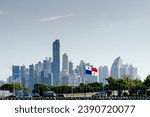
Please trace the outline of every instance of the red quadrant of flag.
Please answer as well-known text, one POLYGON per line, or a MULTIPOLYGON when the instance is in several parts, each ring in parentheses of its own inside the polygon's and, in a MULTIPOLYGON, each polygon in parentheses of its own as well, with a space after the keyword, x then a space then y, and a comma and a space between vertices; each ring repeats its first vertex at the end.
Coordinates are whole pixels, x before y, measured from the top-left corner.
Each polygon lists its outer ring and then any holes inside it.
POLYGON ((97 72, 97 69, 96 68, 92 68, 93 73, 94 72, 97 72))

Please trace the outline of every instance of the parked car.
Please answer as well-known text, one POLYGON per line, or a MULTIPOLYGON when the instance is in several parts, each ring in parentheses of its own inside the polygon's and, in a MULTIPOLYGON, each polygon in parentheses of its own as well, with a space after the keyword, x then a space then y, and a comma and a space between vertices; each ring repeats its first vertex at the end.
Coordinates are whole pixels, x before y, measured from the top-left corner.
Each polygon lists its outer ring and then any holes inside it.
POLYGON ((93 97, 106 97, 107 95, 105 91, 101 91, 103 92, 98 92, 95 94, 91 96, 93 97))
POLYGON ((52 91, 46 91, 44 92, 43 93, 43 97, 56 97, 56 93, 55 93, 52 91))

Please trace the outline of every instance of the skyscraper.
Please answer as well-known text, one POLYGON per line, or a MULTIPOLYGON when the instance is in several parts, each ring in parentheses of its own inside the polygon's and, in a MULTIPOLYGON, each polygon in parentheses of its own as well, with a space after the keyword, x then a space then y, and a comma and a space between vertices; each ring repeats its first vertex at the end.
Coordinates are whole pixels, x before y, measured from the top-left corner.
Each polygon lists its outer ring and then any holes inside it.
POLYGON ((35 69, 33 64, 31 65, 29 65, 29 88, 32 89, 34 88, 35 80, 35 69))
POLYGON ((121 57, 117 57, 119 58, 115 59, 115 61, 114 61, 112 66, 111 69, 111 76, 114 78, 127 78, 127 77, 132 79, 136 79, 138 75, 137 74, 137 68, 132 66, 132 65, 127 64, 123 64, 122 61, 121 57))
POLYGON ((78 68, 79 72, 78 70, 79 73, 78 74, 80 77, 80 83, 85 83, 85 78, 84 80, 85 72, 85 62, 82 60, 81 60, 78 68))
POLYGON ((12 78, 13 80, 11 81, 16 82, 21 82, 20 70, 20 66, 13 65, 12 68, 12 78))
POLYGON ((69 83, 69 71, 68 67, 69 69, 68 57, 66 53, 63 54, 62 66, 61 79, 61 85, 68 85, 69 83))
POLYGON ((122 61, 121 57, 117 57, 119 58, 116 58, 112 65, 111 70, 111 71, 110 75, 114 78, 121 78, 120 73, 120 69, 122 66, 122 61))
POLYGON ((44 67, 43 63, 39 61, 36 65, 35 63, 35 72, 36 82, 35 80, 36 84, 42 83, 41 82, 41 71, 42 71, 44 67))
POLYGON ((129 65, 127 64, 123 65, 122 66, 120 69, 120 74, 121 78, 125 78, 129 76, 129 65))
POLYGON ((100 66, 99 69, 99 81, 100 83, 107 84, 106 78, 110 77, 109 76, 109 74, 108 67, 106 66, 100 66))
POLYGON ((73 62, 71 60, 69 63, 69 71, 70 77, 73 73, 73 62))
POLYGON ((53 84, 52 81, 53 81, 52 77, 51 66, 51 58, 49 58, 51 57, 47 58, 44 60, 43 61, 43 66, 44 64, 43 68, 44 67, 41 73, 41 83, 46 84, 50 86, 54 85, 53 84))
POLYGON ((41 83, 44 84, 48 84, 46 85, 52 86, 52 74, 51 73, 49 74, 47 70, 47 69, 44 68, 41 72, 41 83))
POLYGON ((48 58, 47 58, 44 60, 43 61, 44 68, 49 72, 47 73, 51 73, 51 57, 50 57, 48 58))
POLYGON ((21 66, 21 83, 26 87, 28 87, 28 82, 26 81, 30 80, 28 78, 28 69, 27 71, 26 66, 22 65, 24 66, 21 66))
POLYGON ((68 61, 68 56, 65 52, 63 55, 62 66, 62 71, 68 71, 69 64, 68 61))
POLYGON ((52 66, 53 80, 53 85, 55 86, 59 85, 60 79, 60 41, 59 40, 55 40, 55 42, 53 42, 53 61, 52 66))
POLYGON ((132 80, 133 79, 137 79, 138 77, 137 72, 137 68, 132 66, 131 64, 129 67, 128 75, 129 74, 132 80))

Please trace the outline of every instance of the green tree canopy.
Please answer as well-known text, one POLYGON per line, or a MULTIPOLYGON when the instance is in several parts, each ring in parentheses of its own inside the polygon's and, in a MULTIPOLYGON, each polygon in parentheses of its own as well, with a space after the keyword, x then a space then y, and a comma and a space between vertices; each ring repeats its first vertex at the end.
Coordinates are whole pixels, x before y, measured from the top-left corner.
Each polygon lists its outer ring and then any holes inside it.
POLYGON ((10 90, 8 91, 13 92, 15 89, 15 91, 24 90, 25 89, 21 83, 15 82, 17 83, 8 84, 4 84, 3 87, 2 85, 0 89, 3 90, 10 90))
POLYGON ((150 75, 148 75, 144 81, 143 83, 145 87, 146 85, 146 88, 150 88, 150 75))
POLYGON ((5 84, 1 86, 0 89, 3 90, 10 90, 8 91, 13 92, 13 88, 12 84, 5 84))
POLYGON ((41 95, 43 94, 43 91, 50 91, 52 89, 46 84, 35 84, 34 87, 33 93, 37 93, 41 95))

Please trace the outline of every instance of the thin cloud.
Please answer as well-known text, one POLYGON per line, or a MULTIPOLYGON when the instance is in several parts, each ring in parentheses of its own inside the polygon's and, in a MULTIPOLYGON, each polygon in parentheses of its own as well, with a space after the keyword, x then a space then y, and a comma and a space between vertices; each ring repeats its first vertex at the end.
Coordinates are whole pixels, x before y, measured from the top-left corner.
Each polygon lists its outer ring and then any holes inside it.
POLYGON ((63 19, 69 17, 74 16, 74 14, 68 14, 70 15, 59 16, 55 16, 44 18, 39 19, 39 21, 43 22, 47 22, 57 20, 63 19))

